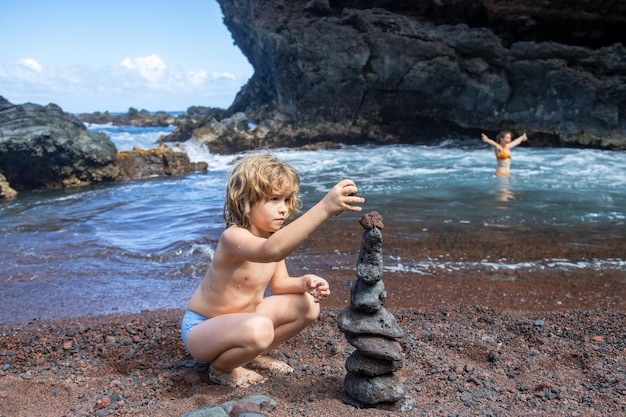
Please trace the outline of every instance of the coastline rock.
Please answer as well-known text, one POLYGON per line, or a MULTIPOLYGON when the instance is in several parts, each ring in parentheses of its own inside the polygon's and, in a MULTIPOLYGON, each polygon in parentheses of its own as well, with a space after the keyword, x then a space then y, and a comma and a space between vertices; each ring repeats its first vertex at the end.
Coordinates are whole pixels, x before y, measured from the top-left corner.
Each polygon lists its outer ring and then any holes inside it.
POLYGON ((153 114, 146 110, 142 110, 138 111, 137 109, 131 107, 126 114, 119 115, 111 118, 111 123, 115 125, 145 127, 166 127, 176 123, 176 118, 167 112, 162 111, 158 111, 153 114))
POLYGON ((542 2, 535 0, 514 0, 503 3, 484 0, 418 1, 404 4, 390 0, 362 1, 271 1, 258 8, 244 0, 218 0, 233 39, 255 70, 225 115, 225 119, 242 112, 260 129, 244 132, 212 129, 211 135, 202 135, 200 125, 186 138, 203 138, 212 152, 221 153, 263 147, 296 147, 327 140, 349 144, 437 143, 452 136, 478 138, 481 131, 492 133, 505 129, 529 133, 532 146, 550 145, 626 149, 626 121, 623 110, 626 99, 626 51, 621 33, 626 21, 626 8, 616 2, 542 2))
POLYGON ((10 186, 8 182, 4 176, 0 172, 0 200, 6 200, 15 198, 17 196, 17 192, 12 188, 10 186))
POLYGON ((89 132, 81 121, 71 114, 63 112, 59 106, 52 104, 45 106, 29 103, 21 105, 13 105, 0 95, 0 169, 13 189, 18 191, 26 189, 72 187, 114 180, 118 173, 115 146, 105 134, 89 132))
POLYGON ((198 106, 192 106, 188 108, 186 113, 175 116, 168 112, 162 111, 150 112, 144 109, 140 110, 130 107, 126 113, 113 115, 108 111, 89 113, 82 113, 77 115, 78 119, 85 123, 105 125, 103 124, 110 124, 114 126, 157 127, 180 126, 193 125, 209 117, 216 117, 221 118, 225 111, 224 109, 198 106))
POLYGON ((126 151, 118 153, 117 158, 119 173, 115 180, 120 181, 145 178, 155 176, 174 176, 183 175, 195 172, 206 172, 208 168, 208 164, 204 162, 194 163, 190 162, 188 155, 182 152, 177 152, 164 145, 156 149, 142 150, 137 149, 130 151, 126 151))
POLYGON ((16 106, 0 96, 0 199, 14 198, 19 190, 84 186, 94 183, 119 181, 157 176, 175 176, 207 171, 208 166, 205 162, 192 163, 186 153, 175 151, 163 144, 158 148, 147 150, 136 150, 118 153, 116 147, 106 134, 89 132, 85 126, 77 117, 65 112, 55 104, 45 106, 29 103, 16 106))

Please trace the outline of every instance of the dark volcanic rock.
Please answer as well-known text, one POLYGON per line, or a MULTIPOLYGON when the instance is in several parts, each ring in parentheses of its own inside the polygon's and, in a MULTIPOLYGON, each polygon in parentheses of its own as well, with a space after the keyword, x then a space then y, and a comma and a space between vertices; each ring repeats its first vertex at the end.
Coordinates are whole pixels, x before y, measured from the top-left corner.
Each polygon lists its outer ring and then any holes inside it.
POLYGON ((78 186, 99 182, 112 180, 119 174, 116 162, 116 148, 106 134, 89 132, 81 121, 71 114, 63 112, 61 108, 54 104, 43 106, 29 103, 15 106, 0 96, 0 169, 12 187, 18 190, 40 188, 54 188, 78 186))
POLYGON ((402 347, 397 340, 389 339, 375 335, 360 334, 356 336, 345 332, 346 339, 351 345, 358 349, 361 354, 368 355, 378 359, 396 362, 402 360, 402 347))
POLYGON ((345 365, 347 371, 353 373, 357 373, 369 376, 377 376, 395 372, 401 369, 403 365, 402 360, 393 361, 380 359, 363 353, 356 349, 348 358, 345 365))
POLYGON ((150 112, 144 109, 140 110, 131 107, 126 113, 113 115, 107 111, 103 112, 86 113, 82 113, 77 116, 83 123, 100 124, 111 124, 115 126, 161 127, 176 126, 181 130, 175 135, 167 135, 167 142, 181 141, 180 136, 185 140, 189 138, 188 132, 200 126, 202 122, 216 118, 221 119, 225 113, 224 109, 210 107, 196 106, 192 106, 187 109, 186 113, 174 116, 168 112, 162 111, 150 112))
POLYGON ((154 176, 174 176, 207 171, 208 166, 205 162, 192 163, 186 153, 175 151, 165 145, 149 150, 136 150, 118 153, 110 138, 103 133, 89 132, 83 123, 73 115, 63 112, 61 108, 54 104, 43 107, 35 104, 14 105, 0 96, 0 199, 14 198, 17 190, 82 186, 97 182, 146 178, 154 176))
POLYGON ((357 266, 357 277, 368 284, 372 285, 382 279, 383 272, 382 243, 382 232, 377 228, 366 229, 363 234, 362 239, 362 244, 360 250, 357 266))
POLYGON ((393 315, 387 311, 384 307, 374 313, 367 313, 356 311, 348 307, 342 310, 338 319, 338 326, 344 333, 357 334, 372 334, 392 338, 399 338, 404 336, 404 331, 397 324, 393 315))
MULTIPOLYGON (((382 278, 382 233, 379 229, 383 227, 382 216, 376 212, 370 212, 360 218, 359 222, 364 229, 359 257, 357 263, 357 280, 351 291, 351 299, 350 306, 342 310, 337 319, 337 325, 344 334, 347 341, 356 349, 346 361, 347 374, 344 383, 344 391, 348 396, 343 401, 359 407, 374 407, 384 409, 398 407, 398 402, 405 397, 405 386, 393 373, 401 368, 403 361, 403 348, 398 339, 404 336, 404 331, 397 323, 394 316, 384 308, 387 296, 382 278)), ((401 408, 412 409, 409 403, 413 400, 408 396, 401 408)))
POLYGON ((376 405, 380 403, 394 403, 399 401, 404 398, 406 391, 404 385, 394 374, 390 374, 373 377, 354 373, 348 373, 344 381, 344 390, 354 398, 358 398, 360 402, 367 406, 376 405))
POLYGON ((363 280, 358 279, 352 287, 350 292, 351 298, 350 304, 353 309, 369 313, 374 313, 380 310, 383 306, 387 298, 387 294, 383 280, 381 279, 377 281, 372 285, 367 283, 363 280))
POLYGON ((396 143, 437 142, 452 135, 479 137, 479 132, 509 129, 530 133, 532 143, 626 149, 626 49, 623 43, 623 28, 626 24, 626 2, 614 2, 515 0, 500 2, 467 0, 398 2, 393 0, 351 1, 272 1, 218 0, 233 38, 256 71, 225 114, 225 119, 242 112, 257 129, 232 131, 218 118, 187 133, 203 141, 213 152, 230 152, 258 147, 299 146, 318 141, 396 143))
POLYGON ((157 127, 165 127, 178 124, 178 119, 169 113, 162 111, 157 111, 154 114, 146 110, 138 110, 131 107, 126 114, 112 115, 107 111, 103 113, 99 112, 91 113, 82 113, 77 116, 83 123, 102 124, 111 124, 117 126, 157 127))

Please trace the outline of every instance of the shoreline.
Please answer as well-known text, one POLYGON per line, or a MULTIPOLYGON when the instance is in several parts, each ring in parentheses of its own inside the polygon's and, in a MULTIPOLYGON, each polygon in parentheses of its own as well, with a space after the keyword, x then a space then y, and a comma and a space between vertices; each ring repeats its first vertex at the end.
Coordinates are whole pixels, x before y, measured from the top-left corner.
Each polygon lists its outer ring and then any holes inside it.
MULTIPOLYGON (((599 416, 626 414, 626 273, 620 269, 560 268, 476 268, 437 268, 422 274, 400 271, 384 272, 383 280, 389 297, 384 307, 393 314, 406 335, 400 341, 403 351, 403 368, 396 374, 404 384, 413 407, 409 412, 384 411, 388 415, 425 416, 437 415, 550 416, 599 416)), ((61 417, 93 415, 171 417, 260 393, 276 401, 276 408, 264 414, 270 416, 379 417, 383 412, 377 408, 359 409, 344 401, 345 360, 354 349, 337 327, 336 318, 349 304, 362 230, 337 219, 321 228, 287 262, 292 275, 312 272, 329 278, 333 296, 322 303, 321 318, 271 354, 296 369, 291 375, 268 375, 267 382, 241 390, 212 384, 207 378, 207 365, 196 362, 187 354, 180 339, 179 323, 184 311, 184 302, 179 308, 42 320, 34 318, 18 323, 0 323, 0 415, 61 417)), ((385 265, 439 257, 453 263, 480 265, 483 258, 519 265, 529 260, 567 258, 574 262, 591 259, 625 258, 620 238, 612 235, 591 245, 571 244, 583 241, 585 230, 564 232, 516 230, 503 235, 455 227, 429 227, 429 233, 416 234, 391 223, 383 229, 385 265)), ((120 305, 128 300, 116 300, 102 293, 102 302, 120 305)), ((76 311, 86 311, 91 306, 78 303, 76 311)))
MULTIPOLYGON (((497 228, 451 224, 418 226, 397 221, 385 221, 383 232, 384 282, 389 296, 388 306, 400 308, 415 308, 456 304, 472 304, 512 311, 544 311, 607 308, 623 311, 626 307, 626 249, 623 244, 625 238, 618 229, 595 230, 594 235, 582 228, 547 228, 539 230, 521 227, 497 228), (608 268, 603 266, 603 261, 612 261, 608 268)), ((131 291, 91 288, 71 287, 71 280, 47 279, 39 281, 3 283, 0 310, 0 323, 25 323, 36 320, 116 314, 134 314, 142 311, 184 307, 201 277, 169 281, 165 278, 156 283, 164 287, 133 287, 131 291)), ((351 286, 356 280, 355 270, 361 243, 362 229, 354 217, 333 218, 308 239, 287 261, 290 275, 297 276, 312 272, 329 280, 332 293, 325 306, 342 308, 349 304, 351 286)), ((209 264, 197 267, 199 276, 209 264)), ((208 241, 216 243, 217 235, 208 241)))

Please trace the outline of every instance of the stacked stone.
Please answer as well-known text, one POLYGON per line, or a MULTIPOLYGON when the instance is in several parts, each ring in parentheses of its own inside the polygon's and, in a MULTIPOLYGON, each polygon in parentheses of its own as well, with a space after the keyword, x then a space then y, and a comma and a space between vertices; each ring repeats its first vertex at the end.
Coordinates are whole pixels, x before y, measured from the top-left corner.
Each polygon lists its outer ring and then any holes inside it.
POLYGON ((338 320, 338 325, 349 343, 357 349, 348 358, 345 365, 347 372, 344 382, 344 391, 348 396, 345 401, 359 407, 374 407, 384 409, 393 409, 396 403, 403 399, 406 391, 404 385, 394 373, 403 367, 402 348, 397 339, 404 337, 404 331, 400 328, 392 314, 384 308, 387 296, 383 281, 382 234, 383 225, 381 216, 376 212, 371 212, 362 217, 359 221, 364 230, 357 266, 357 280, 351 291, 351 305, 341 311, 338 320))

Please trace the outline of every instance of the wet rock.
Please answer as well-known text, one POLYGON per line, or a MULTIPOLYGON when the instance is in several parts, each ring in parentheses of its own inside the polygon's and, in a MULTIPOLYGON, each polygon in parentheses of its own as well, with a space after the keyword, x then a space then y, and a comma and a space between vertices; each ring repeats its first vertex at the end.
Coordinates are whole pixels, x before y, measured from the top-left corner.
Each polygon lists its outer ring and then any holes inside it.
POLYGON ((469 134, 468 130, 496 132, 505 129, 532 131, 532 146, 538 143, 626 149, 626 137, 623 109, 625 79, 623 30, 626 20, 626 12, 622 2, 583 1, 561 2, 568 7, 557 7, 554 2, 531 0, 511 0, 496 2, 487 0, 351 1, 314 0, 303 2, 280 0, 265 3, 251 14, 248 1, 220 0, 224 21, 235 41, 254 69, 254 74, 238 94, 228 111, 228 116, 245 111, 254 123, 265 128, 250 132, 250 141, 236 131, 217 132, 218 140, 208 135, 207 145, 213 152, 240 147, 300 146, 328 139, 345 143, 375 142, 380 144, 425 142, 438 143, 451 135, 469 134), (272 123, 278 117, 282 123, 272 123))
POLYGON ((204 162, 194 163, 190 162, 188 155, 182 152, 177 152, 162 144, 161 147, 148 150, 136 150, 120 152, 117 156, 119 169, 119 173, 115 180, 126 180, 146 178, 154 176, 173 176, 189 174, 195 172, 206 172, 209 166, 204 162))
POLYGON ((8 182, 4 176, 0 172, 0 200, 6 200, 15 198, 17 196, 17 192, 12 188, 10 186, 8 182))
POLYGON ((28 189, 73 187, 113 180, 117 174, 116 156, 117 150, 109 137, 102 133, 89 132, 83 123, 73 115, 65 112, 55 104, 45 106, 29 103, 16 106, 0 96, 0 169, 12 188, 18 191, 28 189))

